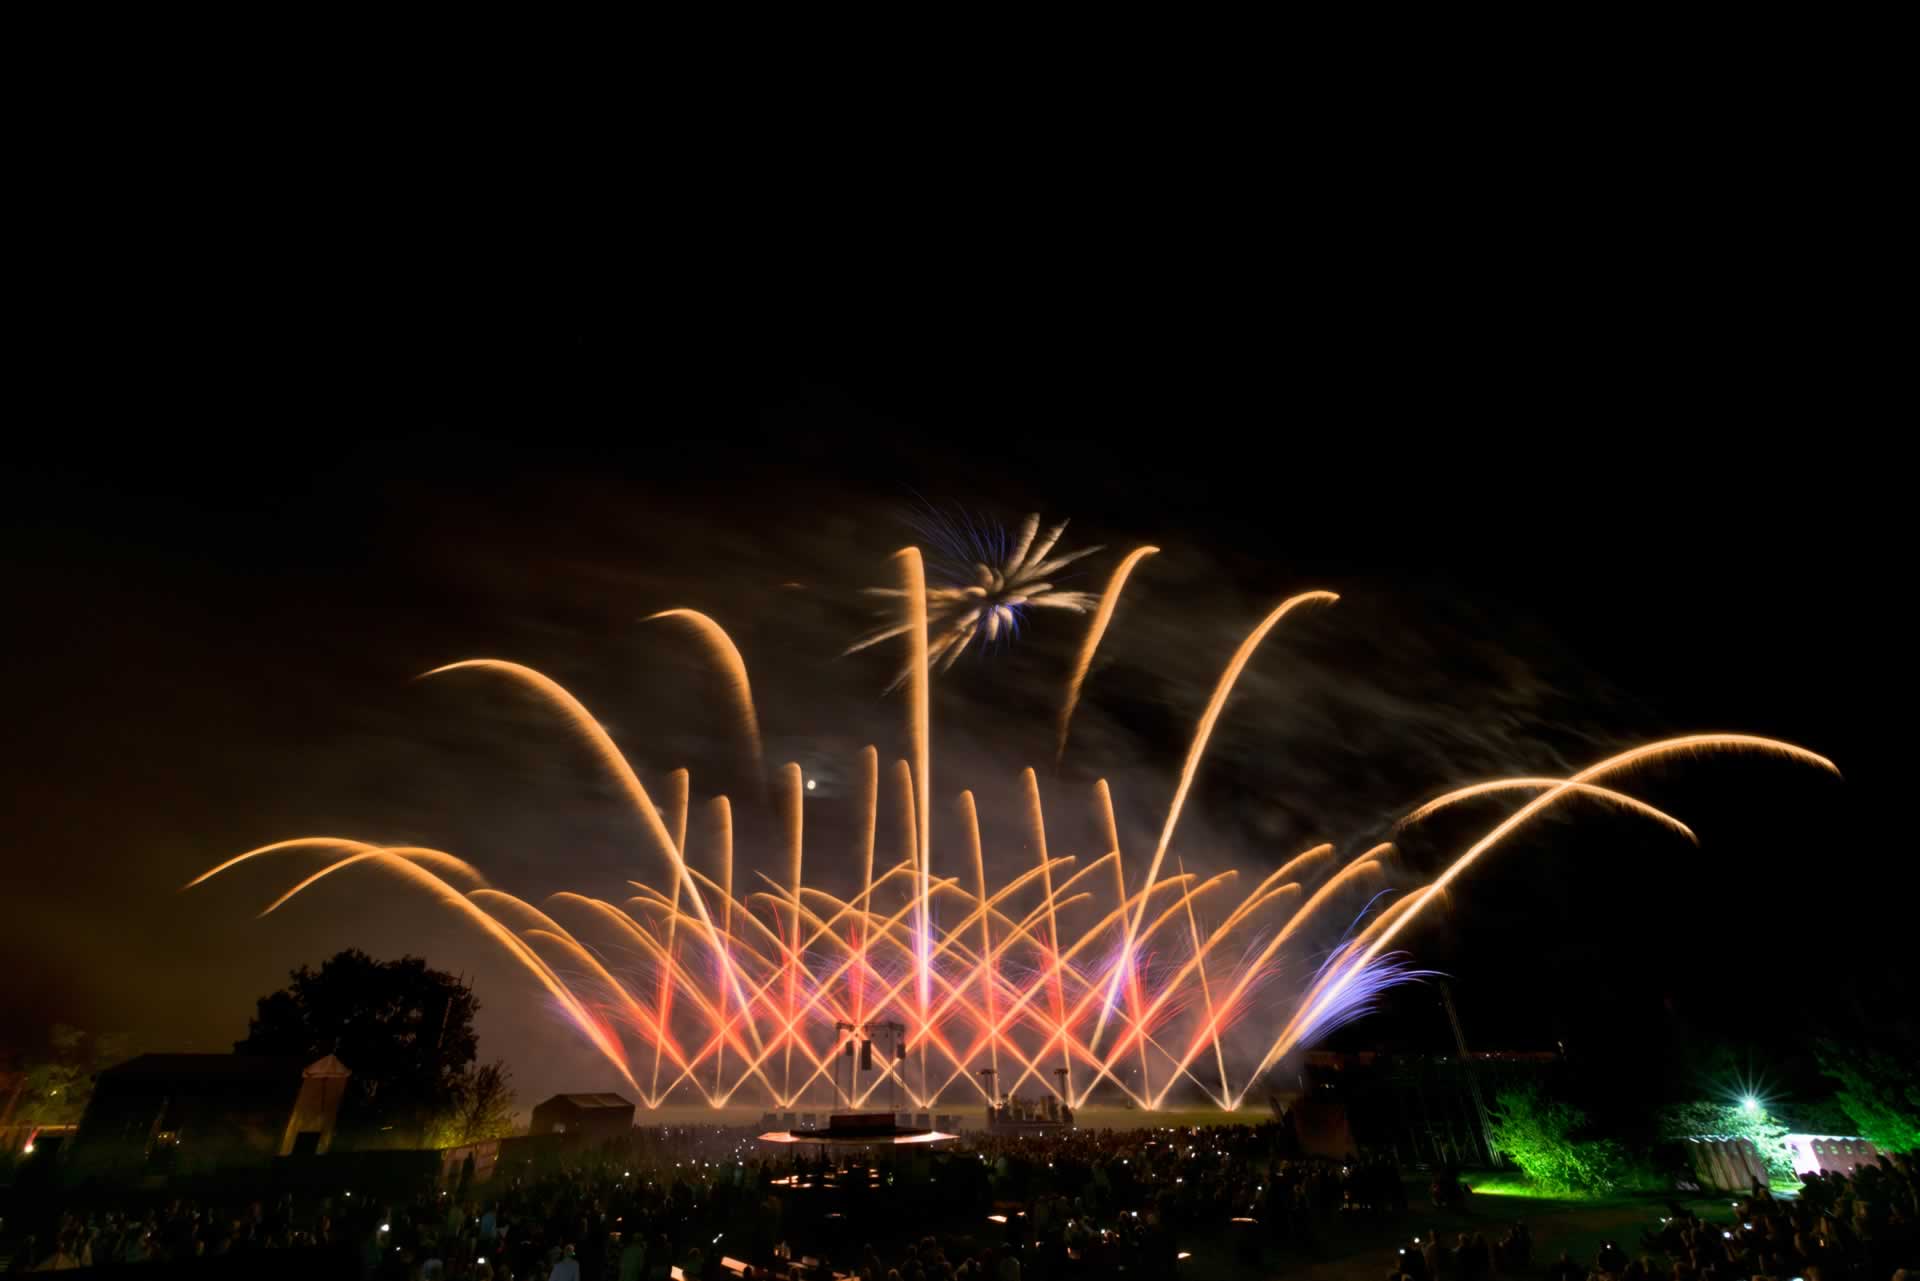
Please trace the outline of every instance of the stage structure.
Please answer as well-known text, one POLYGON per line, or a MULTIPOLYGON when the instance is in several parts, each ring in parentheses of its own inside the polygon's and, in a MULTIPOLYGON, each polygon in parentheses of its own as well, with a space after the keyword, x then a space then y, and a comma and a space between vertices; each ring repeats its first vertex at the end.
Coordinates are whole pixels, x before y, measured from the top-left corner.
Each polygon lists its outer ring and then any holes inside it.
POLYGON ((1048 1093, 1031 1100, 1013 1096, 996 1105, 989 1104, 985 1126, 991 1134, 1037 1134, 1057 1132, 1074 1128, 1074 1110, 1054 1094, 1048 1093))
POLYGON ((899 1113, 904 1106, 904 1086, 899 1076, 907 1060, 906 1026, 896 1020, 860 1023, 836 1022, 835 1032, 844 1038, 843 1047, 837 1058, 833 1079, 836 1105, 851 1111, 856 1105, 856 1099, 867 1100, 872 1091, 862 1088, 875 1079, 870 1075, 876 1071, 884 1073, 880 1079, 888 1088, 889 1113, 899 1113))
POLYGON ((909 1114, 869 1113, 830 1114, 827 1126, 810 1126, 785 1130, 771 1130, 758 1136, 761 1141, 784 1144, 816 1144, 825 1147, 873 1146, 898 1146, 941 1142, 956 1138, 956 1134, 928 1127, 925 1113, 918 1117, 919 1124, 910 1124, 915 1118, 909 1114))

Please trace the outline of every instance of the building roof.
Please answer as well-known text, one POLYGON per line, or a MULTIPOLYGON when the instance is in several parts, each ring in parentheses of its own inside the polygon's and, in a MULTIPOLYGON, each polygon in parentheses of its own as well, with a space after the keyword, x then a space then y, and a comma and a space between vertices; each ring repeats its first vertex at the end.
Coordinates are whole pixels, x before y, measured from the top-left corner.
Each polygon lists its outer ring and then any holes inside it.
POLYGON ((585 1093, 581 1094, 561 1094, 553 1096, 538 1106, 544 1107, 557 1103, 563 1103, 579 1109, 633 1109, 635 1104, 616 1094, 606 1093, 585 1093))

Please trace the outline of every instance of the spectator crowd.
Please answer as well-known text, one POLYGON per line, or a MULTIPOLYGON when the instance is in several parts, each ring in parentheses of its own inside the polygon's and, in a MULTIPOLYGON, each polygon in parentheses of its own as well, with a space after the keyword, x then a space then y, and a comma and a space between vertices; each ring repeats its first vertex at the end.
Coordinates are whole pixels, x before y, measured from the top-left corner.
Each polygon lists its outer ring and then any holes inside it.
MULTIPOLYGON (((209 1261, 207 1275, 338 1277, 343 1281, 644 1281, 680 1277, 857 1277, 865 1281, 1015 1281, 1037 1278, 1172 1277, 1194 1249, 1251 1271, 1271 1245, 1314 1254, 1333 1225, 1402 1216, 1409 1210, 1402 1172, 1385 1159, 1301 1157, 1280 1125, 970 1135, 948 1144, 880 1148, 773 1147, 743 1129, 649 1127, 599 1146, 558 1146, 539 1159, 505 1161, 482 1183, 468 1165, 442 1185, 384 1198, 367 1189, 235 1199, 69 1193, 67 1204, 0 1223, 0 1254, 10 1273, 90 1267, 138 1275, 140 1264, 209 1261)), ((1913 1264, 1920 1210, 1914 1161, 1884 1158, 1849 1175, 1810 1176, 1792 1199, 1756 1187, 1724 1223, 1677 1206, 1640 1240, 1637 1258, 1610 1241, 1588 1265, 1560 1256, 1543 1266, 1524 1222, 1494 1234, 1420 1232, 1399 1249, 1388 1281, 1898 1281, 1913 1264)), ((1452 1173, 1433 1184, 1436 1213, 1456 1206, 1452 1173)))
POLYGON ((1406 1207, 1401 1181, 1391 1162, 1290 1156, 1282 1127, 1267 1125, 966 1136, 952 1143, 887 1148, 774 1147, 739 1129, 649 1127, 599 1147, 567 1149, 537 1163, 503 1163, 484 1184, 462 1176, 398 1199, 345 1191, 303 1197, 285 1193, 220 1206, 184 1198, 70 1208, 9 1229, 13 1271, 243 1256, 261 1259, 258 1276, 289 1268, 293 1255, 328 1260, 323 1276, 454 1281, 637 1281, 659 1277, 852 1276, 909 1281, 1110 1276, 1124 1260, 1128 1276, 1173 1276, 1185 1241, 1227 1234, 1251 1253, 1273 1238, 1310 1241, 1332 1215, 1389 1213, 1406 1207))

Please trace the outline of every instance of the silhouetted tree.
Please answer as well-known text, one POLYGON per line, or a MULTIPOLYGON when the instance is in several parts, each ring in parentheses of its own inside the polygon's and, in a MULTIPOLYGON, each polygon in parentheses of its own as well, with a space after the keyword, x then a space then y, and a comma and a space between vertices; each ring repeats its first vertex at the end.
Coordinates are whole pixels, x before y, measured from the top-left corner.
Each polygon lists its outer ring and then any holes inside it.
POLYGON ((261 998, 247 1038, 234 1046, 237 1053, 296 1055, 312 1059, 335 1054, 353 1072, 339 1127, 362 1138, 389 1131, 396 1142, 416 1142, 432 1119, 450 1111, 461 1098, 463 1075, 478 1053, 472 1019, 479 1006, 468 985, 412 956, 382 963, 355 949, 331 957, 317 971, 304 966, 292 973, 290 987, 261 998))

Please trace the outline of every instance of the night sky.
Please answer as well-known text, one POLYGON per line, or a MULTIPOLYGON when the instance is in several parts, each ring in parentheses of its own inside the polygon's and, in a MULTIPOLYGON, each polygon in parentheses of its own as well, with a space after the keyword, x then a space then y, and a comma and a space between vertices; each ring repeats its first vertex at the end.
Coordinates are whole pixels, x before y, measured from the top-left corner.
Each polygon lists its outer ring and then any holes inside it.
MULTIPOLYGON (((130 1034, 142 1048, 220 1050, 244 1033, 254 998, 344 946, 418 954, 477 983, 482 1053, 512 1062, 524 1097, 617 1085, 522 976, 426 903, 378 876, 344 873, 264 922, 253 914, 318 860, 262 863, 185 894, 178 887, 218 859, 277 838, 319 833, 449 848, 523 896, 664 879, 609 785, 544 712, 496 681, 414 676, 460 657, 508 657, 551 673, 598 713, 650 783, 685 765, 698 800, 726 790, 739 810, 741 865, 778 861, 719 686, 688 637, 644 616, 689 605, 727 625, 750 664, 771 766, 793 759, 821 784, 808 809, 809 872, 843 886, 852 848, 843 781, 863 743, 898 756, 906 743, 888 653, 838 656, 874 617, 859 588, 882 581, 919 505, 958 506, 982 518, 1072 517, 1065 545, 1104 544, 1073 584, 1096 592, 1124 550, 1151 541, 1088 685, 1066 764, 1050 769, 1050 718, 1083 621, 1043 614, 1015 647, 962 663, 936 686, 935 787, 977 791, 997 865, 1024 866, 1014 785, 1022 765, 1041 767, 1055 853, 1084 851, 1090 781, 1110 779, 1132 865, 1148 857, 1196 717, 1239 638, 1282 596, 1324 586, 1344 600, 1276 631, 1238 686, 1180 832, 1189 863, 1255 877, 1321 838, 1357 852, 1402 812, 1448 786, 1502 773, 1564 773, 1639 740, 1705 729, 1776 735, 1832 757, 1846 777, 1731 755, 1661 766, 1626 787, 1695 826, 1699 850, 1634 820, 1576 805, 1484 863, 1408 942, 1414 961, 1446 972, 1480 1048, 1655 1046, 1677 1028, 1789 1056, 1821 1030, 1854 1036, 1914 1007, 1907 930, 1918 879, 1892 804, 1910 661, 1901 607, 1910 534, 1901 466, 1864 443, 1872 413, 1844 335, 1761 299, 1721 298, 1712 312, 1665 306, 1376 314, 1358 302, 1300 331, 1150 310, 1092 328, 1043 314, 928 332, 885 305, 844 328, 797 303, 739 322, 722 302, 685 316, 519 295, 428 303, 314 292, 319 278, 174 315, 156 304, 63 313, 36 347, 49 394, 7 460, 7 853, 0 867, 0 1046, 32 1047, 55 1020, 130 1034)), ((1493 801, 1408 841, 1399 884, 1432 872, 1508 809, 1493 801)), ((1343 1035, 1342 1044, 1437 1044, 1431 988, 1343 1035)))

